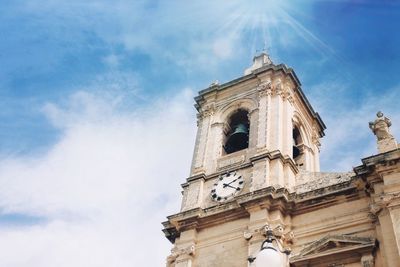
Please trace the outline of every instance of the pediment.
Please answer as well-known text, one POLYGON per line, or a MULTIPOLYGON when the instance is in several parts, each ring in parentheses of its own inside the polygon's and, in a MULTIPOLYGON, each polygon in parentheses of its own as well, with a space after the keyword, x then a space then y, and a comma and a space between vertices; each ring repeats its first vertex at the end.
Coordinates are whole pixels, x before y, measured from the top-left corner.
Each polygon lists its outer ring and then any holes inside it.
POLYGON ((347 254, 349 255, 357 251, 372 251, 375 247, 376 240, 374 238, 366 237, 361 237, 349 235, 328 235, 307 245, 296 255, 291 258, 291 263, 299 263, 306 260, 307 261, 318 258, 321 259, 329 255, 332 258, 333 255, 347 254))
POLYGON ((300 251, 299 255, 304 256, 324 252, 330 250, 338 250, 356 246, 356 247, 361 246, 365 246, 374 245, 375 239, 368 237, 361 237, 346 235, 328 235, 310 244, 300 251))

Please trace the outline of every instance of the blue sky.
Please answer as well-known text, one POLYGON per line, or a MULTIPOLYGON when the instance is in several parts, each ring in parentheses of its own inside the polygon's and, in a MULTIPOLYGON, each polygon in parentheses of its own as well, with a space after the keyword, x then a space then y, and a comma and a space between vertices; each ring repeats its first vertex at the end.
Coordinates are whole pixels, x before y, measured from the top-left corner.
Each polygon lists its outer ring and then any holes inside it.
POLYGON ((400 85, 398 74, 400 67, 400 5, 399 1, 335 0, 175 1, 65 1, 51 0, 11 1, 3 0, 0 12, 0 193, 0 249, 10 252, 0 256, 0 266, 62 266, 56 258, 70 256, 64 266, 137 266, 145 261, 150 252, 134 253, 127 246, 140 252, 136 240, 143 240, 150 247, 156 243, 159 253, 151 257, 151 266, 161 266, 170 246, 161 235, 159 223, 165 216, 179 210, 180 184, 188 174, 196 124, 192 96, 215 80, 225 82, 241 76, 257 51, 266 47, 275 63, 284 63, 294 68, 302 83, 304 92, 327 125, 326 136, 322 139, 321 160, 323 171, 347 171, 360 163, 360 158, 376 153, 374 137, 368 128, 368 121, 373 120, 380 109, 393 121, 392 134, 400 137, 400 111, 398 104, 400 85), (50 250, 55 257, 45 258, 50 250), (94 255, 90 260, 81 254, 94 255), (37 244, 21 248, 24 243, 37 244), (173 150, 176 158, 168 157, 173 150), (94 259, 99 252, 103 257, 94 259))

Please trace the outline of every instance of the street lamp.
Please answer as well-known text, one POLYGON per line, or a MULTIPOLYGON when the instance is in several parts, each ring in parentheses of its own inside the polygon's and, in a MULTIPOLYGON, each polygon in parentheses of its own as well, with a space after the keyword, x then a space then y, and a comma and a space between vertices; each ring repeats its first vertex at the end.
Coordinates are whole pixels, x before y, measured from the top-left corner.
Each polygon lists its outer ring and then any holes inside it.
POLYGON ((272 230, 268 229, 266 232, 266 240, 263 241, 261 248, 256 257, 249 257, 248 260, 251 263, 255 262, 255 267, 284 267, 284 262, 282 258, 283 254, 290 255, 290 250, 286 249, 282 249, 279 243, 274 235, 272 230), (273 241, 276 241, 277 247, 273 247, 273 241))

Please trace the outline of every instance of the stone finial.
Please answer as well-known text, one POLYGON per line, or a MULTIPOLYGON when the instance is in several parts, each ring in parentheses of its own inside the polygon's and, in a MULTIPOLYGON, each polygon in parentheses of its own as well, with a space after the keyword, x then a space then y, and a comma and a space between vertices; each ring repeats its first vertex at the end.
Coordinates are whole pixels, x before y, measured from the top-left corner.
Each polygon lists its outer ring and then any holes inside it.
POLYGON ((248 75, 249 74, 253 71, 266 65, 273 64, 273 63, 269 56, 266 52, 262 52, 261 54, 257 55, 253 58, 253 62, 252 66, 248 68, 244 71, 244 75, 248 75))
POLYGON ((398 147, 397 142, 394 137, 390 134, 389 129, 390 125, 391 127, 391 122, 389 118, 385 117, 383 113, 379 110, 377 113, 377 117, 374 122, 369 122, 369 126, 370 128, 376 136, 377 138, 378 151, 381 153, 396 149, 398 147))
POLYGON ((218 86, 220 84, 218 80, 216 80, 212 82, 209 86, 210 87, 218 86))

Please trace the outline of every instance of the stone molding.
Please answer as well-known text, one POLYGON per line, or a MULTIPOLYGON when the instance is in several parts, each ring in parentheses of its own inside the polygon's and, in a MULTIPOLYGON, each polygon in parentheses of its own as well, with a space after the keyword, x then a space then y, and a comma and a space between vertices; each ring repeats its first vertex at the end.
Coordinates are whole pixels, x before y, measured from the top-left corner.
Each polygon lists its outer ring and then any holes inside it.
POLYGON ((361 160, 363 164, 354 168, 354 172, 358 175, 360 176, 365 175, 369 175, 377 171, 377 168, 384 167, 391 167, 400 162, 400 148, 397 148, 397 149, 383 153, 364 158, 361 160))

